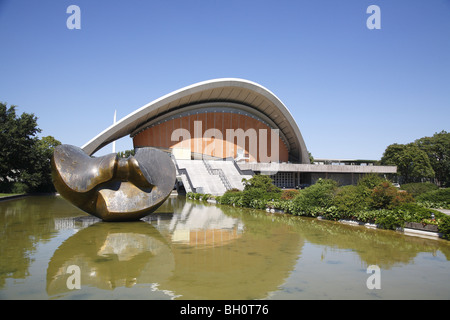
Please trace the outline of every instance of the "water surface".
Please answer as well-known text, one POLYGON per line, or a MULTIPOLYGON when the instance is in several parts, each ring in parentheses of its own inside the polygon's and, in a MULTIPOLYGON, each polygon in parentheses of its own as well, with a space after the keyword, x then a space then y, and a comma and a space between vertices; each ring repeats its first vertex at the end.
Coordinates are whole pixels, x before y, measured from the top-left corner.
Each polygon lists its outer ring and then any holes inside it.
POLYGON ((170 197, 158 211, 139 222, 115 223, 103 222, 86 214, 57 196, 39 196, 0 202, 0 299, 446 299, 450 299, 450 241, 424 239, 405 235, 394 231, 368 229, 362 226, 347 226, 335 222, 267 213, 263 211, 215 205, 187 200, 182 197, 170 197), (369 289, 366 283, 371 274, 367 273, 367 267, 374 264, 380 268, 380 289, 369 289), (79 267, 80 289, 73 288, 68 281, 73 275, 70 266, 79 267))

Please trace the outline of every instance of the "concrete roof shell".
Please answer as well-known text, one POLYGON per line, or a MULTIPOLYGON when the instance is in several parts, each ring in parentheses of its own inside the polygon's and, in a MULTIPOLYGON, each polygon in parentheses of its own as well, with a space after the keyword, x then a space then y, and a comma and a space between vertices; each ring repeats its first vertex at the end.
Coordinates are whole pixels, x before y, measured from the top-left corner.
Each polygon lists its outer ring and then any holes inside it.
POLYGON ((153 101, 136 110, 109 127, 81 147, 87 154, 91 155, 106 145, 120 138, 133 133, 138 128, 155 118, 167 113, 177 110, 183 110, 184 107, 211 102, 231 102, 241 104, 252 108, 262 113, 272 120, 284 135, 288 143, 291 157, 301 163, 309 163, 309 157, 307 149, 297 124, 289 111, 277 96, 263 86, 247 80, 232 78, 224 78, 210 80, 194 84, 175 91, 153 101))

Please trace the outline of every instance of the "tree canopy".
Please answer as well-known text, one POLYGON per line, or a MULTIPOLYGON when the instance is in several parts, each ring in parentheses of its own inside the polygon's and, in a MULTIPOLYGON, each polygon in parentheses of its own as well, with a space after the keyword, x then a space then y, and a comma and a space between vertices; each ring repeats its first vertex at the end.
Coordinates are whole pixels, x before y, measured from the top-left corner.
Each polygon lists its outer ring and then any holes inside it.
POLYGON ((51 178, 50 160, 55 146, 61 143, 57 140, 50 136, 39 139, 36 135, 42 131, 37 124, 37 117, 33 114, 27 113, 17 114, 15 105, 8 106, 4 103, 0 103, 0 192, 27 192, 40 191, 45 192, 54 190, 51 178))
POLYGON ((416 140, 415 142, 421 150, 423 150, 427 155, 430 161, 430 163, 435 173, 435 177, 439 185, 446 186, 450 186, 450 134, 445 131, 443 131, 434 134, 432 137, 424 137, 416 140))
POLYGON ((385 151, 381 160, 381 165, 397 165, 398 173, 403 183, 420 182, 423 180, 430 180, 434 178, 436 183, 442 186, 446 186, 450 185, 450 134, 445 131, 439 133, 435 133, 432 137, 424 137, 407 144, 393 144, 388 146, 385 151))

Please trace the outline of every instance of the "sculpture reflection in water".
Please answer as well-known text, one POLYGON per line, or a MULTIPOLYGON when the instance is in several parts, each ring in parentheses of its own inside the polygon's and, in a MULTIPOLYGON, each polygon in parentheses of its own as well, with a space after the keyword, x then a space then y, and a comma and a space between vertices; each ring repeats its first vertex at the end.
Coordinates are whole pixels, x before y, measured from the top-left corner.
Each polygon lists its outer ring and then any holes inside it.
POLYGON ((285 279, 294 266, 302 243, 298 235, 274 228, 273 233, 285 235, 281 241, 264 240, 247 231, 243 221, 239 218, 225 215, 219 207, 182 201, 185 206, 179 207, 180 200, 171 196, 158 211, 140 221, 123 224, 114 224, 98 222, 80 230, 64 242, 54 253, 47 270, 47 292, 49 296, 77 294, 82 294, 84 298, 95 298, 97 294, 105 298, 105 291, 99 292, 98 289, 110 290, 112 296, 118 298, 129 297, 152 298, 155 290, 164 293, 165 298, 200 299, 233 299, 264 298, 268 292, 275 290, 285 279), (79 266, 81 273, 81 290, 70 290, 67 286, 67 280, 70 275, 66 269, 71 265, 79 266), (142 296, 142 288, 147 288, 147 296, 142 296), (128 287, 126 291, 116 289, 128 287))
POLYGON ((56 190, 67 200, 84 211, 106 221, 129 221, 138 220, 154 211, 167 199, 174 187, 175 181, 175 167, 168 154, 157 149, 151 148, 141 148, 137 150, 136 155, 126 159, 120 158, 115 154, 111 154, 96 158, 88 156, 82 149, 69 145, 61 145, 56 147, 52 158, 52 178, 56 190))

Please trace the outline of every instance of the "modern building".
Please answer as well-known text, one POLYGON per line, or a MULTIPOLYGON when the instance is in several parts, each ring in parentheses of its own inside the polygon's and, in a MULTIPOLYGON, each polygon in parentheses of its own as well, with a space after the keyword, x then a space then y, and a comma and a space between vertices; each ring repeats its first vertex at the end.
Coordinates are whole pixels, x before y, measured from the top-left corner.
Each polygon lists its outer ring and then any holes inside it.
POLYGON ((201 82, 173 92, 151 102, 118 121, 85 144, 82 148, 87 154, 91 155, 106 145, 129 134, 133 141, 134 148, 153 147, 170 152, 177 168, 178 186, 182 186, 188 191, 216 194, 222 194, 229 188, 243 189, 242 179, 258 173, 271 175, 275 183, 282 188, 296 188, 314 183, 318 178, 333 178, 344 184, 353 184, 363 175, 367 173, 391 174, 396 172, 396 167, 374 165, 373 161, 343 160, 326 160, 310 163, 309 154, 299 128, 288 109, 275 94, 257 83, 241 79, 227 78, 201 82))

